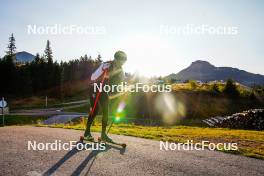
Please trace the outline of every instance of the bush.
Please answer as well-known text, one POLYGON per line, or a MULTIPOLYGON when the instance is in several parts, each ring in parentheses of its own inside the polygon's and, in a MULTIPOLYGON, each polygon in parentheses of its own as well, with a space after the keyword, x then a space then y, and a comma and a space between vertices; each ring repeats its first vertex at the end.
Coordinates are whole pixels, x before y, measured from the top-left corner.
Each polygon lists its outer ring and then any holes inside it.
POLYGON ((190 80, 189 83, 191 89, 193 90, 197 88, 197 82, 194 80, 190 80))
POLYGON ((239 96, 239 92, 237 88, 237 87, 232 79, 228 79, 224 88, 223 93, 230 96, 235 96, 233 97, 238 96, 239 96))
POLYGON ((263 96, 264 94, 264 86, 261 86, 257 85, 259 86, 254 86, 253 89, 253 91, 257 93, 258 95, 263 96))
POLYGON ((256 95, 255 95, 254 91, 252 91, 249 96, 251 100, 255 100, 256 99, 256 95))
POLYGON ((213 93, 220 93, 220 90, 218 84, 214 83, 210 88, 213 93))

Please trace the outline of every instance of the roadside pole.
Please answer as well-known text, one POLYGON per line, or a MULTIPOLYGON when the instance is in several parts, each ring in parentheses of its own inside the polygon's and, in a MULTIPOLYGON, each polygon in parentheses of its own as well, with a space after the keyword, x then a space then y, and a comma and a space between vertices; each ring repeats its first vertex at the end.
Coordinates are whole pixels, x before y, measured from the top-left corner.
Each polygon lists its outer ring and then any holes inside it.
POLYGON ((3 127, 5 125, 4 122, 5 121, 4 116, 4 97, 2 97, 2 121, 3 127))
POLYGON ((46 109, 48 104, 48 99, 46 95, 45 104, 46 109))

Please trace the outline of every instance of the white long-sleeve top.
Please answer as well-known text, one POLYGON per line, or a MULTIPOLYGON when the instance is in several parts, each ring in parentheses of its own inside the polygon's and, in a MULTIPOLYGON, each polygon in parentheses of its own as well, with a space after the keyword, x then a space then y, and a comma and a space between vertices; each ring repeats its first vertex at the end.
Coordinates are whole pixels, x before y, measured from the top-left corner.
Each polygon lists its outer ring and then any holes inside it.
POLYGON ((92 75, 91 78, 92 82, 93 81, 97 80, 101 75, 102 77, 102 73, 103 74, 105 69, 107 69, 112 65, 109 63, 102 63, 96 70, 92 75))

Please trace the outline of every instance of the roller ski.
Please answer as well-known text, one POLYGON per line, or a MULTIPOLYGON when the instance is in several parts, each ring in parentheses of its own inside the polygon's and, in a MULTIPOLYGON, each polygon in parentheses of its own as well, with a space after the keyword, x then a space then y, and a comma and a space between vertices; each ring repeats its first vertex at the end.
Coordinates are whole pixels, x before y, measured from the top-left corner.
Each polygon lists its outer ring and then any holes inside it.
POLYGON ((92 136, 93 135, 89 134, 85 136, 80 136, 80 140, 78 140, 82 143, 86 142, 84 141, 89 142, 96 142, 92 136))
POLYGON ((119 143, 115 142, 105 134, 103 135, 102 133, 101 137, 98 137, 98 142, 100 142, 98 143, 103 142, 107 144, 112 144, 120 146, 123 148, 126 148, 127 145, 124 143, 119 143))

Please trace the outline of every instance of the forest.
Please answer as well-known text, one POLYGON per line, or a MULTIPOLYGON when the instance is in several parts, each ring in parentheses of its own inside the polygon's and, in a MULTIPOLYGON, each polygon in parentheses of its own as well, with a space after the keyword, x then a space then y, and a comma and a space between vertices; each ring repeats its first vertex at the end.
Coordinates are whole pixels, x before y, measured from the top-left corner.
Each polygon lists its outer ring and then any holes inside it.
POLYGON ((71 60, 67 62, 60 62, 54 61, 50 42, 48 39, 43 55, 37 53, 33 61, 22 64, 16 63, 16 52, 15 39, 13 33, 9 39, 9 43, 7 47, 6 55, 0 59, 0 72, 1 78, 0 95, 8 98, 23 97, 33 96, 35 95, 44 94, 48 91, 50 96, 57 98, 62 98, 64 93, 62 88, 63 84, 88 79, 93 71, 102 62, 100 54, 95 58, 86 55, 79 57, 81 58, 71 60))

